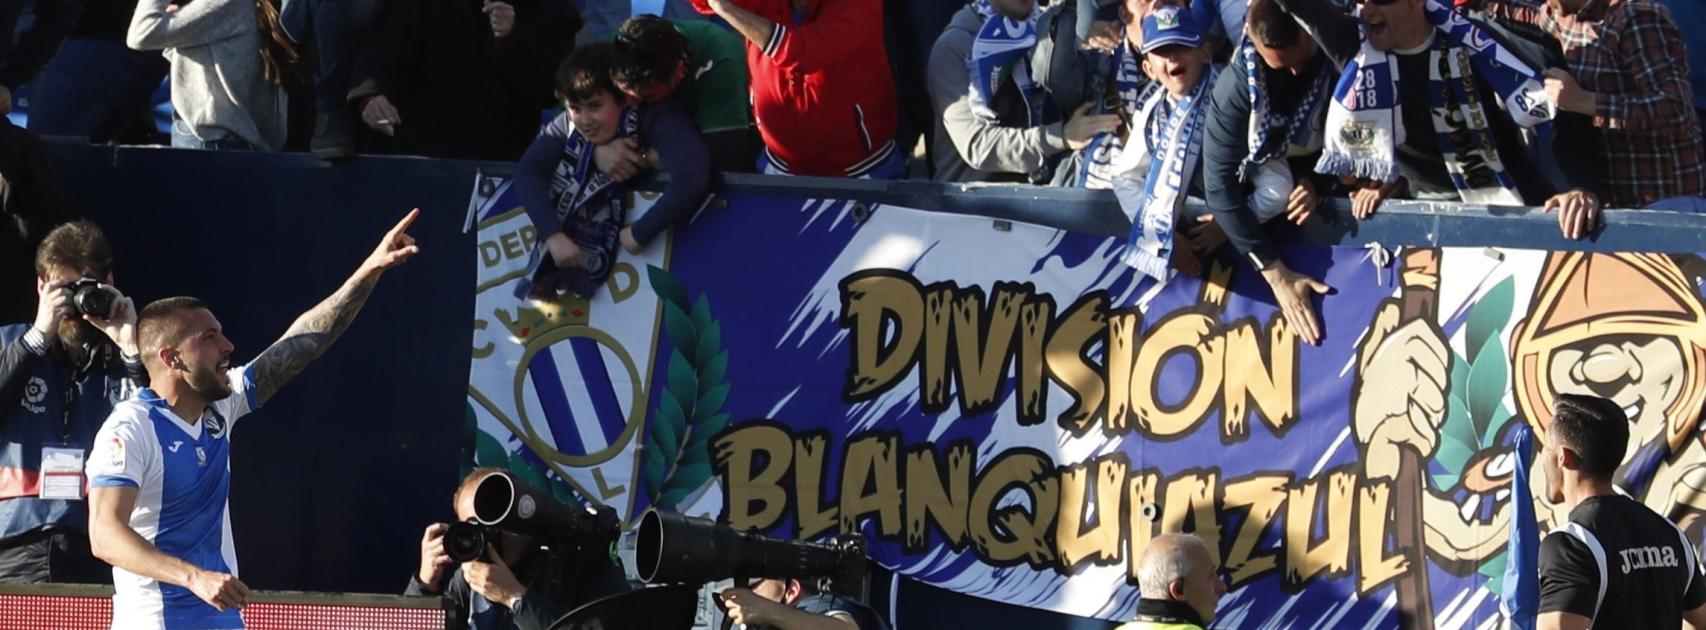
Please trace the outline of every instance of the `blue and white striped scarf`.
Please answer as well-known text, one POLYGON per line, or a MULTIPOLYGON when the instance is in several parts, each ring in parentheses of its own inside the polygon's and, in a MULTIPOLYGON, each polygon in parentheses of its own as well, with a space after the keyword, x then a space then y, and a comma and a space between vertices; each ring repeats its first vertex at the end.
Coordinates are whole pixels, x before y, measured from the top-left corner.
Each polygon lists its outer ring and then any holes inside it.
MULTIPOLYGON (((1465 203, 1522 205, 1515 181, 1500 160, 1476 79, 1487 81, 1513 120, 1544 139, 1549 138, 1553 109, 1545 97, 1542 76, 1453 8, 1436 0, 1428 0, 1424 12, 1437 31, 1428 50, 1430 108, 1437 140, 1453 184, 1465 203), (1458 143, 1452 138, 1469 138, 1469 143, 1458 143)), ((1395 148, 1404 142, 1406 130, 1402 123, 1395 54, 1374 50, 1365 38, 1357 56, 1349 63, 1336 86, 1328 117, 1326 146, 1316 168, 1319 173, 1391 182, 1399 178, 1395 148)))
MULTIPOLYGON (((1109 112, 1106 98, 1098 106, 1097 114, 1116 113, 1128 121, 1133 121, 1141 109, 1141 94, 1147 86, 1156 85, 1146 80, 1142 72, 1138 53, 1127 44, 1126 34, 1123 28, 1120 34, 1120 44, 1110 59, 1110 70, 1113 77, 1113 86, 1118 98, 1119 108, 1118 112, 1109 112)), ((1127 142, 1119 133, 1106 132, 1096 136, 1084 150, 1077 182, 1080 187, 1092 189, 1111 189, 1116 175, 1114 165, 1127 142)), ((1127 129, 1133 129, 1135 125, 1128 125, 1127 129)))
MULTIPOLYGON (((569 236, 582 250, 582 263, 577 267, 557 268, 543 243, 543 235, 530 258, 528 280, 517 284, 517 296, 551 299, 565 291, 589 299, 610 274, 620 247, 620 232, 625 224, 628 207, 625 187, 607 177, 594 163, 595 145, 565 120, 568 131, 562 154, 551 183, 550 199, 562 232, 569 236)), ((619 122, 618 137, 633 137, 638 135, 639 112, 636 106, 623 111, 619 122)))
POLYGON ((1011 75, 1026 105, 1028 116, 1025 126, 1034 126, 1040 122, 1043 100, 1041 87, 1032 80, 1029 70, 1029 55, 1038 40, 1038 22, 1042 11, 1036 6, 1024 20, 1015 20, 1001 15, 990 5, 989 0, 975 0, 972 7, 985 20, 974 41, 967 64, 971 77, 970 103, 974 114, 985 120, 993 121, 997 119, 997 114, 990 105, 1004 77, 1011 75))
POLYGON ((1239 181, 1249 182, 1261 164, 1273 158, 1285 156, 1291 144, 1303 144, 1308 141, 1310 132, 1310 118, 1322 95, 1329 89, 1332 73, 1327 70, 1324 64, 1314 70, 1310 86, 1292 112, 1272 112, 1264 77, 1265 64, 1247 36, 1242 42, 1233 63, 1244 71, 1250 102, 1250 113, 1247 138, 1249 153, 1239 169, 1239 181), (1273 130, 1284 128, 1287 132, 1287 140, 1268 145, 1273 130))
POLYGON ((1174 217, 1182 203, 1201 163, 1203 123, 1209 108, 1208 100, 1221 68, 1210 64, 1190 93, 1169 105, 1167 91, 1155 82, 1145 91, 1140 112, 1132 121, 1132 127, 1143 135, 1134 138, 1133 151, 1122 153, 1115 168, 1124 171, 1138 168, 1140 159, 1137 153, 1147 153, 1150 161, 1140 191, 1131 177, 1119 177, 1114 184, 1117 197, 1132 219, 1132 226, 1121 260, 1143 274, 1165 281, 1173 247, 1174 217))

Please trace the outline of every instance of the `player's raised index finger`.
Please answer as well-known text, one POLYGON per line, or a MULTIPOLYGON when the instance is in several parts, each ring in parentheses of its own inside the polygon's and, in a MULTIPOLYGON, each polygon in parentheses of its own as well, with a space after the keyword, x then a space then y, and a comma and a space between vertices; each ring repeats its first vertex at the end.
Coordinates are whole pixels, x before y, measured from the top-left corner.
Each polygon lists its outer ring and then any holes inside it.
POLYGON ((420 212, 419 208, 414 208, 406 215, 388 232, 388 236, 394 237, 405 232, 416 219, 420 212))

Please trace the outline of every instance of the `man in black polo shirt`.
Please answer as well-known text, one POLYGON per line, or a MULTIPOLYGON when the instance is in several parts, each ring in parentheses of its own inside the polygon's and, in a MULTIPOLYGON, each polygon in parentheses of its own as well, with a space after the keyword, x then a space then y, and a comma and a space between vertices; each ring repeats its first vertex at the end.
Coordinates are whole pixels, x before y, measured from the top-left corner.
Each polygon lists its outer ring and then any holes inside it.
POLYGON ((1679 628, 1685 619, 1693 629, 1706 627, 1706 578, 1694 548, 1677 527, 1642 504, 1616 492, 1611 481, 1623 459, 1629 436, 1628 421, 1622 409, 1608 399, 1563 393, 1554 405, 1553 418, 1546 431, 1540 461, 1546 479, 1548 500, 1570 508, 1570 520, 1545 538, 1540 549, 1540 628, 1585 629, 1594 626, 1624 628, 1679 628))

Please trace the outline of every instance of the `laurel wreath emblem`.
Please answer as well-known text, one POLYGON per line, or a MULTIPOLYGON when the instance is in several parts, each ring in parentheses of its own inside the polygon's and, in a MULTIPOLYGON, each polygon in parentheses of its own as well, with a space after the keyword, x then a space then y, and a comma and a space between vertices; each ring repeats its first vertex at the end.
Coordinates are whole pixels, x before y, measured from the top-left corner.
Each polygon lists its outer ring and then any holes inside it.
POLYGON ((696 302, 691 301, 684 285, 674 275, 655 266, 647 266, 649 280, 662 305, 664 330, 673 348, 667 363, 667 386, 647 426, 641 474, 653 505, 661 509, 673 509, 706 484, 713 474, 709 444, 711 437, 726 428, 731 416, 722 410, 731 388, 724 380, 730 355, 722 346, 720 322, 713 317, 708 299, 702 294, 696 302))

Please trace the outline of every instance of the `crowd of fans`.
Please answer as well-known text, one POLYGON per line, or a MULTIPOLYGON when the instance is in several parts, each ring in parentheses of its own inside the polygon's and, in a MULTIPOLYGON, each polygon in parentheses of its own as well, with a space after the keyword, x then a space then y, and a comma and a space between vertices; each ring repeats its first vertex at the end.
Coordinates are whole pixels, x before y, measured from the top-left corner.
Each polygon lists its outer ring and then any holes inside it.
MULTIPOLYGON (((712 171, 886 179, 929 176, 939 182, 1010 182, 1113 190, 1134 222, 1124 259, 1141 273, 1197 273, 1201 257, 1227 242, 1265 275, 1293 326, 1307 341, 1320 338, 1309 295, 1330 287, 1291 270, 1279 258, 1264 223, 1310 221, 1321 198, 1349 197, 1356 217, 1367 217, 1387 198, 1536 206, 1557 214, 1563 236, 1582 239, 1598 227, 1601 207, 1706 211, 1706 155, 1699 106, 1706 105, 1706 17, 1696 3, 1679 0, 665 0, 636 15, 641 4, 608 0, 24 0, 0 9, 0 109, 10 109, 13 92, 28 84, 31 131, 98 142, 133 141, 139 108, 163 75, 170 79, 173 146, 214 150, 310 150, 328 161, 361 153, 521 161, 530 211, 544 234, 572 235, 570 214, 597 215, 609 231, 582 222, 578 238, 548 238, 544 249, 559 267, 590 266, 618 246, 635 251, 674 218, 704 201, 712 171), (608 194, 628 179, 661 169, 672 173, 664 210, 628 218, 608 194), (1184 217, 1183 199, 1198 195, 1212 212, 1184 217)), ((568 291, 586 278, 532 285, 568 291)))

